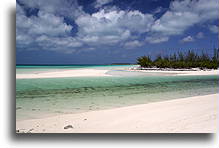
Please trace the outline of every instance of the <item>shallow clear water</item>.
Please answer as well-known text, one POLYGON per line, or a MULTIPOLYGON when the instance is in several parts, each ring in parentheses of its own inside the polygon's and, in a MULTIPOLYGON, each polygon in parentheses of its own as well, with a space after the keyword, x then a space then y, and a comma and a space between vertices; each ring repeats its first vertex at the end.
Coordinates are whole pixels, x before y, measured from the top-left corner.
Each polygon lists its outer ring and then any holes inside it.
POLYGON ((218 92, 218 83, 219 79, 218 76, 159 76, 127 76, 97 77, 85 77, 63 78, 35 79, 16 79, 16 108, 17 120, 37 118, 47 116, 66 113, 73 113, 112 108, 132 105, 164 100, 180 98, 192 96, 212 94, 218 92))

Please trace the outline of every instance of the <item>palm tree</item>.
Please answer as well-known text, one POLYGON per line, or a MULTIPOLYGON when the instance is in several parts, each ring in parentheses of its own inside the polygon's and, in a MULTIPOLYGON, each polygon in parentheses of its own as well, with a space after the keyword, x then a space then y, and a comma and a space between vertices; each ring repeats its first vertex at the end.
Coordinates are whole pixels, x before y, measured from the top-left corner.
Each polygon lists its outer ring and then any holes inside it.
POLYGON ((137 60, 138 62, 137 63, 142 67, 151 67, 152 65, 152 61, 150 57, 148 56, 141 56, 143 57, 139 57, 137 60))

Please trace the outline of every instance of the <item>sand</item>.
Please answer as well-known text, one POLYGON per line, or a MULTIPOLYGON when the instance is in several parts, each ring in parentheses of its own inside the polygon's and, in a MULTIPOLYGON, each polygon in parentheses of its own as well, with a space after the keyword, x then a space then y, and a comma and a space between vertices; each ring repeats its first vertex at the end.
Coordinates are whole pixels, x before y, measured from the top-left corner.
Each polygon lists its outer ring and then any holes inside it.
POLYGON ((106 110, 93 111, 89 112, 74 114, 68 114, 50 117, 39 119, 25 120, 21 121, 17 121, 16 126, 17 132, 22 133, 22 132, 39 133, 213 133, 217 131, 217 99, 219 96, 219 94, 211 94, 213 95, 198 96, 167 101, 131 106, 125 107, 106 110))
POLYGON ((52 72, 35 73, 31 74, 16 74, 16 79, 26 79, 43 78, 56 78, 73 77, 89 77, 87 76, 91 77, 96 76, 94 77, 105 76, 111 76, 106 74, 106 73, 108 70, 89 69, 76 69, 74 70, 67 70, 52 72))
POLYGON ((216 70, 205 70, 189 71, 190 70, 186 71, 181 71, 167 70, 169 71, 165 70, 128 70, 131 71, 135 71, 145 73, 156 73, 165 74, 176 75, 180 76, 193 75, 219 75, 219 71, 218 69, 216 70))
MULTIPOLYGON (((67 70, 52 72, 35 73, 31 74, 16 74, 16 79, 26 79, 45 78, 55 78, 74 77, 93 77, 108 76, 112 76, 113 74, 113 70, 106 70, 96 69, 77 69, 73 70, 67 70), (110 72, 110 71, 111 71, 111 75, 110 72)), ((133 74, 137 72, 141 72, 140 73, 135 75, 142 75, 142 73, 145 73, 145 75, 177 75, 181 76, 188 75, 217 75, 219 74, 219 70, 210 70, 206 71, 202 70, 196 71, 170 71, 152 70, 125 70, 124 68, 124 71, 115 71, 114 73, 116 72, 115 76, 123 76, 123 72, 125 75, 125 72, 133 72, 133 74)), ((128 76, 130 75, 131 77, 132 73, 129 73, 128 76)))

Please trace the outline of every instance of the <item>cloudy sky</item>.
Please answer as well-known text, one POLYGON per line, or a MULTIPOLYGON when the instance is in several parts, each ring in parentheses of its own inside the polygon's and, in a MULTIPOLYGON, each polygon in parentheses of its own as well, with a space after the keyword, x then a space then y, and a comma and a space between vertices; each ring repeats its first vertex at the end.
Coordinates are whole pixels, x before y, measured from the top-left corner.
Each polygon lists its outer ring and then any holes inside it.
POLYGON ((77 0, 16 0, 16 44, 17 64, 105 64, 122 62, 129 63, 135 62, 137 57, 144 55, 149 55, 153 57, 159 54, 166 55, 175 52, 192 49, 198 52, 204 51, 211 54, 214 47, 218 47, 219 4, 219 0, 174 0, 176 1, 167 0, 77 0))

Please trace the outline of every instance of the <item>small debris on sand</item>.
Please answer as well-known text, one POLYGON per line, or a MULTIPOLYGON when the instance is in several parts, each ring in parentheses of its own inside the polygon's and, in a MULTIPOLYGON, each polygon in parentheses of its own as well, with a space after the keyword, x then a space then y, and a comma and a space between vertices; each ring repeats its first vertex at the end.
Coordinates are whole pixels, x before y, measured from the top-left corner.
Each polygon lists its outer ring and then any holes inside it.
POLYGON ((68 125, 63 128, 66 129, 73 128, 73 126, 72 125, 68 125))
POLYGON ((35 130, 32 128, 26 133, 31 133, 31 131, 35 130))

